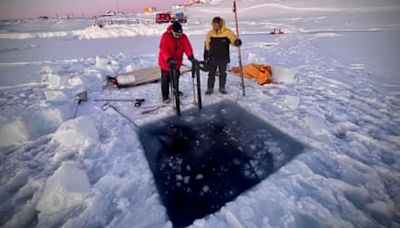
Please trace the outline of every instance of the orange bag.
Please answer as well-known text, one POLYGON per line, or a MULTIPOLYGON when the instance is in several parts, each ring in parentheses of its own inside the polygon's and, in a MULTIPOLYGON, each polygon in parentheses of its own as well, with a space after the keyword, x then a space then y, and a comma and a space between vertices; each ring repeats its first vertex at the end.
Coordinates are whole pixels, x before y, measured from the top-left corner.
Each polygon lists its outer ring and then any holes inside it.
MULTIPOLYGON (((272 67, 268 65, 260 64, 248 64, 244 66, 243 67, 243 76, 246 78, 252 78, 256 79, 258 84, 262 85, 274 82, 271 80, 272 76, 272 67)), ((232 67, 232 72, 237 73, 235 74, 240 74, 240 67, 232 67)))

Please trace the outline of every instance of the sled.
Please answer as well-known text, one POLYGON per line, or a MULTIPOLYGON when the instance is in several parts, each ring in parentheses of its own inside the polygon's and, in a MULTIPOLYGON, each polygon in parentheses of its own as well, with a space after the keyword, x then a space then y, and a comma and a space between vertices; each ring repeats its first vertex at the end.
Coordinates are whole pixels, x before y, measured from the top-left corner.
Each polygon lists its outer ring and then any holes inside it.
MULTIPOLYGON (((158 67, 153 67, 140 69, 116 75, 117 76, 108 76, 106 77, 107 83, 107 85, 113 85, 119 87, 128 87, 155 82, 161 80, 161 71, 159 67, 157 66, 158 67)), ((191 71, 191 68, 183 65, 182 66, 180 70, 182 74, 191 71)))

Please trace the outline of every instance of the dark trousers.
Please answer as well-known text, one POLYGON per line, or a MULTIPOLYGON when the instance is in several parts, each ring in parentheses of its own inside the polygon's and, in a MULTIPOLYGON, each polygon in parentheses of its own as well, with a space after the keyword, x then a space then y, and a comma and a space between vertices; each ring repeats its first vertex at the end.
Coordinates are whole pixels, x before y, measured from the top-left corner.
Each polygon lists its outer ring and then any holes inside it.
MULTIPOLYGON (((172 72, 168 71, 161 70, 161 91, 163 99, 164 100, 168 98, 169 98, 169 89, 172 77, 171 73, 172 72)), ((179 80, 180 72, 178 69, 176 72, 176 80, 172 80, 175 82, 173 86, 176 91, 179 91, 179 80)))
POLYGON ((217 69, 219 70, 219 89, 225 89, 226 80, 227 74, 226 72, 228 63, 225 61, 216 61, 212 63, 211 62, 209 66, 208 81, 208 90, 213 90, 214 88, 215 81, 215 77, 217 69))

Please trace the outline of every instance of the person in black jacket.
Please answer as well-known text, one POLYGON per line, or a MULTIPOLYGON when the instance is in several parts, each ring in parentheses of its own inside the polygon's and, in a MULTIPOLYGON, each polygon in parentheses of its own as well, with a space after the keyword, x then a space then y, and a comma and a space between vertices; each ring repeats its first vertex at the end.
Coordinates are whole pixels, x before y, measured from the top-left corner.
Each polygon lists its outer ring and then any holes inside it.
POLYGON ((227 65, 230 61, 229 52, 229 44, 232 44, 236 46, 240 46, 242 42, 237 37, 230 29, 225 27, 225 21, 219 17, 215 17, 212 21, 212 29, 208 33, 206 37, 205 46, 204 59, 208 66, 209 73, 208 74, 208 84, 206 94, 208 95, 213 93, 215 81, 215 76, 218 69, 219 73, 219 91, 223 94, 227 93, 225 86, 226 82, 226 75, 227 65))

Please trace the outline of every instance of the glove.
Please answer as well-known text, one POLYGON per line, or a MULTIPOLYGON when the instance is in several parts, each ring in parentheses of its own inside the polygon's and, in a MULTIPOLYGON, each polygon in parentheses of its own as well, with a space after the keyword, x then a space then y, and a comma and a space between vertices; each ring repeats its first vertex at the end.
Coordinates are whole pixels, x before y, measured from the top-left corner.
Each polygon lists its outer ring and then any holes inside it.
POLYGON ((200 71, 201 70, 205 72, 208 72, 209 66, 207 62, 206 61, 203 61, 199 62, 200 71))
POLYGON ((192 56, 194 55, 188 57, 188 59, 193 63, 191 64, 195 64, 199 62, 192 56))
POLYGON ((210 52, 206 50, 204 50, 204 52, 203 57, 205 62, 208 62, 210 57, 210 52))
POLYGON ((236 39, 234 42, 234 45, 238 47, 240 47, 242 45, 242 41, 240 39, 236 39))
POLYGON ((171 70, 172 69, 176 69, 176 64, 172 57, 168 59, 167 58, 167 62, 171 70))

